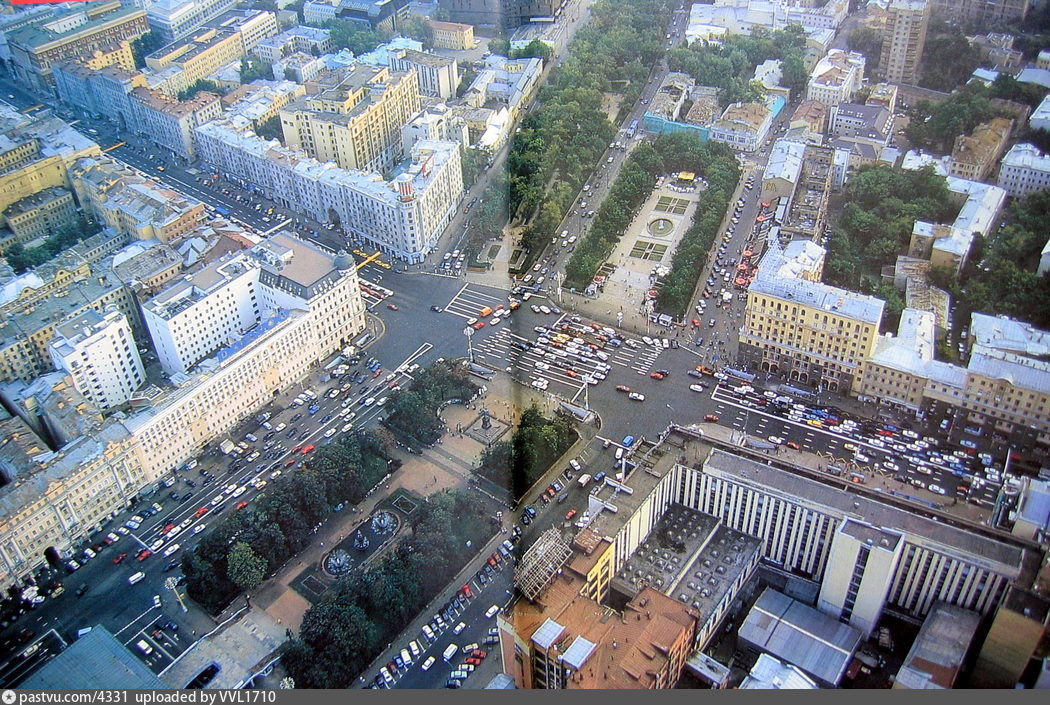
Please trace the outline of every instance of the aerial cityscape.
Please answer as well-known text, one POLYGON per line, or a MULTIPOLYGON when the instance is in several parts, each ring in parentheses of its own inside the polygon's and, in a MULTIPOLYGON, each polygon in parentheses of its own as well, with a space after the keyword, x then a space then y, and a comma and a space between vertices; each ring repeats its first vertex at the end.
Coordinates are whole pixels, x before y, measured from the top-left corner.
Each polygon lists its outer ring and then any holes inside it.
POLYGON ((1050 684, 1050 1, 1024 0, 47 0, 2 5, 0 33, 0 689, 1042 689, 1050 684))

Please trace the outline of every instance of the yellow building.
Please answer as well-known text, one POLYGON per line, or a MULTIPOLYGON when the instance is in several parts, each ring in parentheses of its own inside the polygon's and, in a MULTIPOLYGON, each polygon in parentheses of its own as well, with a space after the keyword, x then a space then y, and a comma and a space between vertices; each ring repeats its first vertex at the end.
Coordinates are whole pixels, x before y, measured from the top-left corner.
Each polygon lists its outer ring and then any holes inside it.
POLYGON ((169 69, 171 74, 160 88, 167 94, 173 97, 199 80, 205 79, 221 67, 243 57, 244 53, 240 32, 235 31, 206 28, 183 40, 179 40, 160 49, 146 57, 147 68, 159 73, 169 69), (170 71, 175 68, 182 71, 170 71))
POLYGON ((761 261, 758 273, 748 289, 743 323, 739 337, 739 358, 754 370, 776 374, 790 381, 840 392, 848 392, 863 374, 864 365, 873 352, 885 305, 882 300, 810 280, 809 272, 822 266, 824 250, 810 242, 798 241, 781 250, 775 238, 771 239, 769 248, 761 261))
POLYGON ((347 68, 337 85, 295 101, 281 110, 281 124, 286 146, 291 149, 300 149, 319 161, 334 162, 342 168, 382 172, 390 168, 401 156, 401 129, 419 111, 421 103, 417 73, 414 69, 404 73, 394 72, 386 67, 356 65, 347 68))
POLYGON ((0 241, 0 252, 16 242, 24 243, 39 237, 47 236, 75 220, 76 216, 76 206, 71 192, 67 189, 52 187, 27 197, 11 205, 3 214, 14 237, 0 241))
POLYGON ((475 44, 473 25, 433 20, 428 20, 433 32, 433 47, 457 50, 465 50, 474 48, 475 44))
POLYGON ((1014 121, 1007 118, 996 118, 991 121, 977 126, 970 135, 961 135, 956 137, 952 153, 949 174, 955 176, 975 181, 983 181, 998 162, 1010 137, 1014 121))

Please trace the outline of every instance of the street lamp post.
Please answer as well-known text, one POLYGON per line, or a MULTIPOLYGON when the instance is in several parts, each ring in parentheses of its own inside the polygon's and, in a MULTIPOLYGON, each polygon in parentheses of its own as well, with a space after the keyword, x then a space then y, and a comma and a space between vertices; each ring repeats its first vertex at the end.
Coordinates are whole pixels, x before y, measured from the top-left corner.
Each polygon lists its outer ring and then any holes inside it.
POLYGON ((468 348, 468 358, 470 363, 474 364, 475 362, 474 354, 472 344, 472 339, 474 331, 470 326, 466 326, 463 331, 467 338, 468 348))

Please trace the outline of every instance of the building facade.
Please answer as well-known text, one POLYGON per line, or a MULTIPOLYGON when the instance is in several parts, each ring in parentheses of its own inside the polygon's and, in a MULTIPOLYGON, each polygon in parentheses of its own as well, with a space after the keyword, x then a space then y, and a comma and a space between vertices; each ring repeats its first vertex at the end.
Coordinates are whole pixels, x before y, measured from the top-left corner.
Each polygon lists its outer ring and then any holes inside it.
POLYGON ((402 73, 383 67, 357 66, 347 69, 339 85, 314 95, 308 95, 281 109, 281 124, 285 145, 290 149, 300 149, 319 161, 334 162, 344 169, 385 172, 400 158, 400 130, 420 109, 418 74, 412 68, 402 73))
POLYGON ((406 73, 414 69, 418 78, 419 92, 423 95, 447 100, 455 97, 460 80, 457 60, 428 53, 409 50, 400 50, 389 53, 390 68, 395 72, 406 73))
POLYGON ((929 0, 932 7, 932 14, 946 20, 962 23, 969 23, 989 25, 1018 23, 1025 19, 1032 4, 1032 0, 929 0))
POLYGON ((1018 143, 1013 146, 1002 159, 997 184, 1013 198, 1022 198, 1028 194, 1050 188, 1050 156, 1042 154, 1037 147, 1028 143, 1018 143))
POLYGON ((1013 120, 1005 118, 996 118, 991 121, 977 126, 970 135, 960 135, 956 137, 952 151, 949 171, 949 175, 976 181, 983 181, 989 174, 1001 156, 1009 139, 1013 126, 1013 120))
POLYGON ((288 205, 304 209, 321 222, 336 222, 349 235, 386 254, 414 263, 419 262, 436 246, 437 240, 454 215, 464 190, 459 143, 420 141, 415 143, 404 171, 391 181, 384 181, 374 175, 342 169, 333 164, 322 164, 300 152, 283 148, 277 140, 267 141, 245 132, 246 122, 233 123, 217 120, 198 127, 198 150, 203 163, 245 179, 261 188, 268 197, 288 205))
POLYGON ((865 58, 857 52, 846 52, 840 49, 831 49, 812 69, 806 91, 806 99, 819 101, 829 108, 840 104, 852 102, 854 95, 863 83, 865 71, 865 58))
POLYGON ((60 187, 49 187, 35 194, 26 197, 9 206, 4 213, 4 218, 14 237, 0 241, 0 252, 16 242, 23 243, 50 235, 75 222, 77 215, 77 207, 70 191, 60 187))
POLYGON ((429 24, 433 31, 433 47, 457 50, 463 50, 472 49, 475 44, 473 25, 439 21, 430 19, 429 24))
POLYGON ((722 142, 737 150, 748 152, 757 151, 765 139, 772 121, 773 113, 768 107, 760 103, 735 103, 728 106, 719 119, 713 122, 710 127, 710 140, 722 142))
POLYGON ((916 84, 918 77, 918 69, 925 42, 932 2, 927 0, 891 0, 887 9, 887 20, 883 32, 879 71, 884 81, 891 83, 916 84))
POLYGON ((50 345, 51 358, 56 369, 63 371, 71 377, 77 390, 100 410, 105 411, 125 404, 145 381, 144 370, 131 329, 125 316, 113 307, 100 314, 91 309, 56 326, 54 339, 50 345))
POLYGON ((147 17, 150 27, 160 35, 165 42, 172 42, 185 36, 203 24, 217 17, 236 5, 236 0, 156 0, 148 4, 147 17))

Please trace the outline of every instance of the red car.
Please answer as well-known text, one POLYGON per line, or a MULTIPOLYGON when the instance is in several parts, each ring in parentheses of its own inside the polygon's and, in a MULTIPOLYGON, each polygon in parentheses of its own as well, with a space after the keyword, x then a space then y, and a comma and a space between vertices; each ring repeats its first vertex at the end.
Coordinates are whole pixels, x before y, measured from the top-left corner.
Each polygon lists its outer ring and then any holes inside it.
POLYGON ((785 444, 790 448, 796 450, 801 450, 801 447, 797 442, 793 441, 789 441, 785 444))
POLYGON ((480 660, 484 660, 487 655, 487 651, 480 649, 474 649, 471 653, 471 657, 476 658, 480 660))
POLYGON ((570 521, 574 518, 577 513, 577 509, 571 509, 566 513, 565 517, 565 521, 570 521))
POLYGON ((248 501, 240 501, 235 507, 236 511, 244 508, 248 506, 248 501))
POLYGON ((573 370, 569 369, 567 370, 566 371, 566 375, 572 378, 578 378, 579 376, 577 372, 573 370))
POLYGON ((484 321, 478 321, 471 326, 475 330, 479 330, 483 328, 485 324, 484 321))
POLYGON ((663 373, 659 372, 653 372, 648 375, 653 379, 658 380, 662 380, 666 377, 663 373))
POLYGON ((164 528, 160 531, 160 535, 165 535, 175 528, 175 524, 168 524, 164 526, 164 528))
POLYGON ((210 507, 201 507, 194 513, 194 518, 200 518, 209 511, 210 511, 210 507))
POLYGON ((468 584, 464 584, 460 589, 463 595, 468 599, 472 599, 473 597, 471 589, 468 584))
POLYGON ((315 445, 311 444, 304 447, 301 452, 304 455, 309 453, 313 450, 315 449, 315 445))
POLYGON ((704 421, 713 423, 718 422, 719 418, 717 415, 711 414, 706 414, 704 417, 704 421))
POLYGON ((112 562, 115 564, 121 563, 126 557, 127 553, 122 552, 113 558, 112 562))
POLYGON ((395 311, 399 310, 399 308, 396 304, 390 303, 388 303, 387 306, 388 309, 395 311))
POLYGON ((481 665, 481 660, 474 657, 469 657, 464 660, 464 664, 465 663, 476 667, 481 665))
POLYGON ((152 551, 148 549, 144 549, 138 553, 135 559, 140 562, 145 560, 152 555, 152 551))
POLYGON ((618 385, 615 389, 620 392, 627 393, 631 392, 631 388, 625 385, 618 385))

